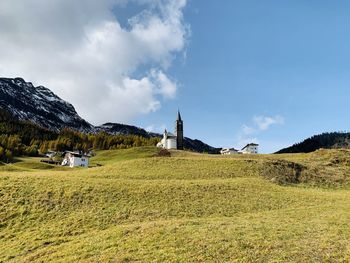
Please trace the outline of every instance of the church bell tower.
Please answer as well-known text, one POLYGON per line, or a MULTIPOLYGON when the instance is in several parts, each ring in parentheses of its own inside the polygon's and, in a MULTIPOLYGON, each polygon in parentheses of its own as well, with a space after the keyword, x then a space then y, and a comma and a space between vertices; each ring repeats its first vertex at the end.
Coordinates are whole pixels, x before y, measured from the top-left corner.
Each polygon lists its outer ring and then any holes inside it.
POLYGON ((184 148, 184 142, 183 125, 183 120, 182 122, 180 111, 178 111, 178 113, 176 123, 176 128, 177 144, 177 149, 179 150, 183 150, 184 148))

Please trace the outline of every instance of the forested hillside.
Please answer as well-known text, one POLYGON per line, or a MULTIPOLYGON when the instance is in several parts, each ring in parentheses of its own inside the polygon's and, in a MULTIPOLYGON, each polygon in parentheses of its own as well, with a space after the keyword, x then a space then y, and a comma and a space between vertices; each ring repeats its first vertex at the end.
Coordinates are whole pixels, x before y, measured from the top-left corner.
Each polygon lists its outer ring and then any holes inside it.
POLYGON ((302 142, 295 144, 292 146, 281 150, 277 152, 277 154, 286 153, 309 153, 321 148, 329 149, 346 148, 350 148, 350 133, 344 132, 334 132, 332 133, 325 133, 318 135, 313 136, 307 139, 302 142))
POLYGON ((66 128, 59 132, 55 132, 38 126, 30 122, 14 120, 9 113, 0 109, 0 160, 6 162, 11 162, 15 156, 19 156, 23 155, 30 156, 36 156, 49 150, 57 151, 70 150, 78 150, 87 151, 90 149, 100 150, 117 149, 123 149, 133 147, 155 145, 159 139, 157 138, 146 138, 135 135, 110 135, 104 132, 93 134, 87 134, 71 130, 66 128))

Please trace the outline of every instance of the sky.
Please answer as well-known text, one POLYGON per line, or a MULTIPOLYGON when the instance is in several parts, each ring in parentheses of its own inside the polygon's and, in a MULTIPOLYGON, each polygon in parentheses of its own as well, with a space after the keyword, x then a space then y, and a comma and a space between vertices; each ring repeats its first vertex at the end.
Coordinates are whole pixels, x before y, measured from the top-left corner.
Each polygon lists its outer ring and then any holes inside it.
POLYGON ((0 0, 0 77, 21 77, 38 85, 44 85, 75 106, 79 114, 92 123, 117 122, 140 126, 154 132, 161 132, 166 127, 170 132, 174 129, 177 110, 180 109, 184 122, 184 132, 187 137, 199 139, 215 147, 232 147, 239 148, 250 142, 260 143, 261 152, 270 153, 319 133, 334 131, 348 131, 350 124, 346 121, 349 114, 350 71, 350 5, 349 1, 299 0, 229 0, 205 1, 199 0, 42 0, 0 0))

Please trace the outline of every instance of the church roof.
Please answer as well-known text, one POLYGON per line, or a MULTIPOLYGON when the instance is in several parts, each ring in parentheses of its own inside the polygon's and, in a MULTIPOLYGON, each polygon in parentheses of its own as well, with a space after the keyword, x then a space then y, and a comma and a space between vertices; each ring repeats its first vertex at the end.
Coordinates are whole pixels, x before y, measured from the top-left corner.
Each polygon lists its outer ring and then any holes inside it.
POLYGON ((177 136, 171 133, 168 133, 167 136, 168 140, 170 138, 177 138, 177 136))
POLYGON ((164 135, 168 138, 176 138, 176 135, 173 135, 175 134, 168 132, 165 128, 164 135))

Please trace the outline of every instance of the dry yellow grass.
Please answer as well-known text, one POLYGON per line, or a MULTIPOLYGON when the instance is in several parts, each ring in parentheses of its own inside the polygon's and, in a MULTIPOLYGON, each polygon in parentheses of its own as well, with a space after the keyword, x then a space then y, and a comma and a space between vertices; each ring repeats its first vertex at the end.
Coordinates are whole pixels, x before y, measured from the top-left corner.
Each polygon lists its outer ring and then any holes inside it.
POLYGON ((348 185, 350 152, 345 150, 323 150, 312 154, 222 157, 180 152, 173 152, 171 158, 150 157, 157 153, 154 147, 98 153, 92 164, 101 163, 102 167, 59 171, 51 169, 42 170, 35 159, 25 159, 11 166, 2 166, 0 174, 0 262, 207 262, 350 262, 350 191, 348 185))

